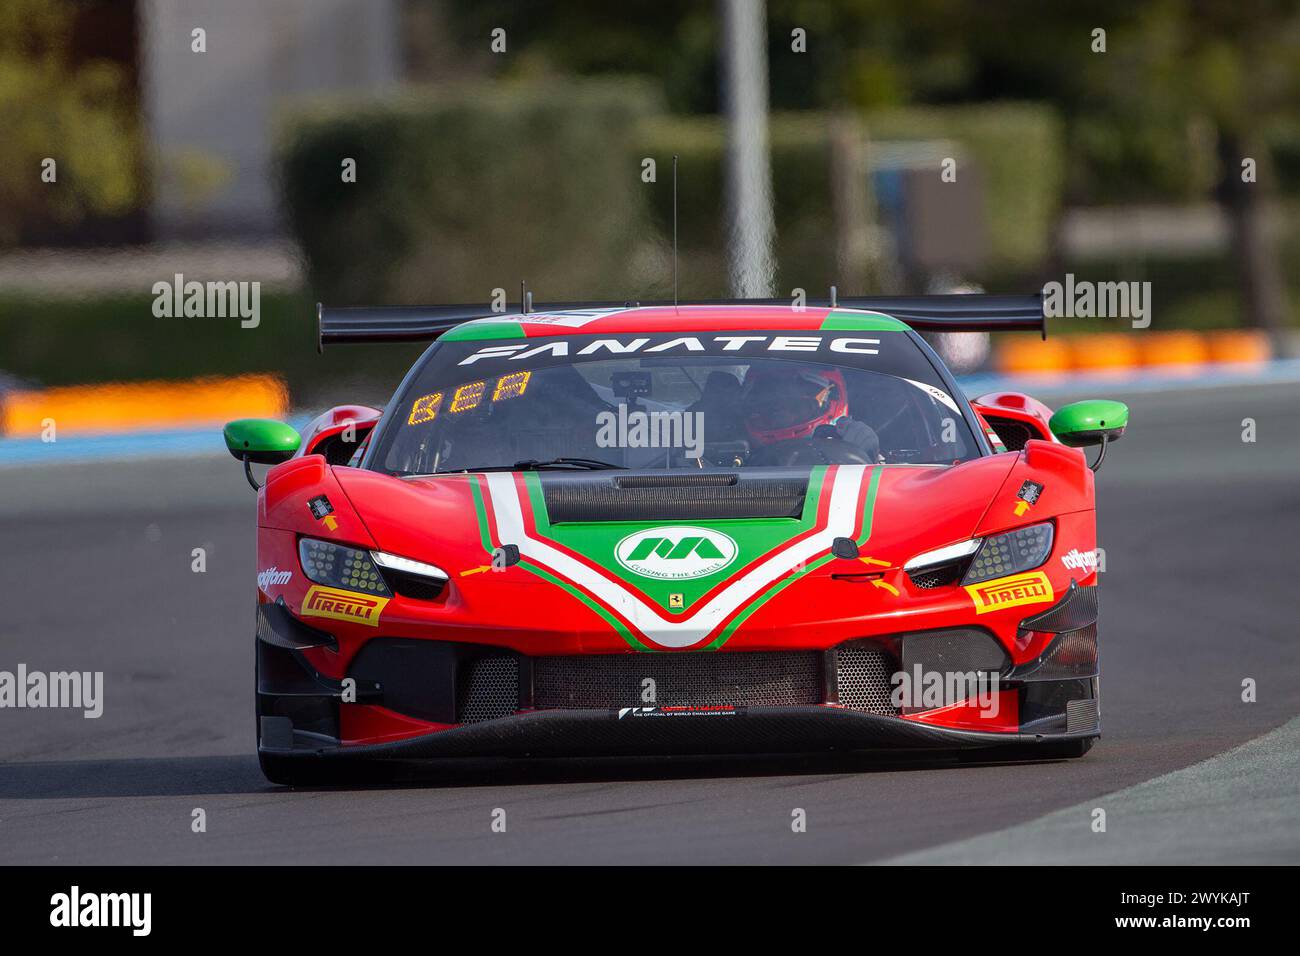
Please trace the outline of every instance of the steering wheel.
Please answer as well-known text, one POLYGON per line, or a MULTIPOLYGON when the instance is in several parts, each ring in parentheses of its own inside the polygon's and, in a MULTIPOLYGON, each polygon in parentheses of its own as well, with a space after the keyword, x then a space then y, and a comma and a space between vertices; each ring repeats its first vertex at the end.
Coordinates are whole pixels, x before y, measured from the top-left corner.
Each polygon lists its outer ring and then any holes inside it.
POLYGON ((747 464, 753 466, 770 466, 789 467, 812 466, 824 464, 874 464, 852 444, 839 438, 822 435, 815 435, 802 439, 793 439, 758 448, 750 454, 747 464))

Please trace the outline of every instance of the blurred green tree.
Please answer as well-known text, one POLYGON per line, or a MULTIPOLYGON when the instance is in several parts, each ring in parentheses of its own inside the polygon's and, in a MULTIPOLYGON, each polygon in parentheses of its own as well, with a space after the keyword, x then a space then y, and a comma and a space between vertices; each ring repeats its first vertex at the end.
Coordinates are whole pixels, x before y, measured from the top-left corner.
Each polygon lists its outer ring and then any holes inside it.
MULTIPOLYGON (((1091 0, 1086 4, 1015 0, 981 3, 966 0, 768 0, 770 87, 773 110, 855 107, 867 114, 898 106, 1025 100, 1051 103, 1065 120, 1067 143, 1066 200, 1073 203, 1187 201, 1214 197, 1228 216, 1245 320, 1270 330, 1280 350, 1287 306, 1274 233, 1267 226, 1270 195, 1282 185, 1295 194, 1300 184, 1278 184, 1270 144, 1292 141, 1300 96, 1300 0, 1091 0), (806 30, 807 53, 792 50, 793 29, 806 30), (1242 181, 1244 158, 1256 161, 1256 182, 1242 181), (1093 48, 1096 29, 1105 29, 1105 53, 1093 48)), ((491 71, 540 74, 552 69, 582 73, 635 72, 657 76, 677 112, 707 113, 716 111, 716 12, 712 4, 667 0, 626 0, 614 6, 600 0, 448 0, 446 26, 460 45, 476 43, 495 25, 508 29, 516 56, 484 60, 491 71)))
POLYGON ((76 10, 75 5, 47 0, 5 0, 0 12, 0 247, 18 243, 25 225, 45 217, 72 226, 90 216, 120 214, 129 210, 139 197, 138 132, 121 67, 99 59, 76 65, 70 61, 70 45, 76 10), (55 160, 53 183, 41 179, 46 159, 55 160))
MULTIPOLYGON (((1289 343, 1283 331, 1288 319, 1287 292, 1271 217, 1278 215, 1273 198, 1278 186, 1268 141, 1272 132, 1294 119, 1300 100, 1300 4, 1293 0, 1168 0, 1140 8, 1140 15, 1119 34, 1115 50, 1120 59, 1117 69, 1093 69, 1090 84, 1100 99, 1123 115, 1149 120, 1154 128, 1166 128, 1170 120, 1185 125, 1184 143, 1198 131, 1209 142, 1217 169, 1211 168, 1212 192, 1228 219, 1243 313, 1249 323, 1269 331, 1277 354, 1287 354, 1289 343)), ((1180 165, 1187 181, 1195 178, 1196 166, 1185 154, 1180 165)))

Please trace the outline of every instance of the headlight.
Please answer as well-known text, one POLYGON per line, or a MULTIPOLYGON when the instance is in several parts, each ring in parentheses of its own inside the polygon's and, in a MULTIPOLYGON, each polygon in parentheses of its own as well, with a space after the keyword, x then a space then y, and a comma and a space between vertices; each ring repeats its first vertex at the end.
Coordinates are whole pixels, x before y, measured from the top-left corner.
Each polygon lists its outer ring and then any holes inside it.
POLYGON ((373 559, 381 568, 388 569, 401 573, 427 578, 436 581, 445 582, 449 577, 447 573, 440 568, 434 565, 380 551, 375 551, 370 553, 373 559))
POLYGON ((304 573, 309 580, 319 584, 391 597, 391 593, 380 571, 367 550, 353 548, 318 539, 302 538, 299 543, 300 562, 304 573))
POLYGON ((444 570, 435 565, 379 551, 372 551, 371 556, 380 567, 382 574, 391 588, 404 597, 426 600, 434 600, 440 596, 449 578, 444 570))
POLYGON ((920 554, 916 555, 905 563, 904 570, 910 572, 940 565, 946 565, 969 555, 979 548, 981 543, 980 539, 971 539, 963 542, 920 554))
POLYGON ((904 564, 904 569, 914 586, 924 589, 931 589, 955 584, 968 565, 970 556, 981 546, 980 539, 971 539, 966 541, 916 555, 904 564))
POLYGON ((1054 537, 1053 524, 1047 522, 984 538, 961 583, 968 585, 1036 568, 1050 556, 1054 537))

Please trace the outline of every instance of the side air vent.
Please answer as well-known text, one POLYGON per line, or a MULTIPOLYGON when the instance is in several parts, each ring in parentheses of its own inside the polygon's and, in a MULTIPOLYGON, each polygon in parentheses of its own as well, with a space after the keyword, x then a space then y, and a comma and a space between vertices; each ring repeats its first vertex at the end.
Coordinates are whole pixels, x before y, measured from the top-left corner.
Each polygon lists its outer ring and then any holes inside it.
POLYGON ((442 593, 446 584, 446 580, 438 580, 382 566, 380 573, 391 590, 403 596, 420 600, 436 600, 442 593))
POLYGON ((971 560, 969 555, 949 563, 921 568, 907 572, 910 580, 914 586, 924 589, 931 589, 951 585, 960 580, 971 560))
POLYGON ((985 419, 994 430, 1009 451, 1017 451, 1022 450, 1030 439, 1039 439, 1043 437, 1031 426, 1019 420, 1000 416, 986 415, 985 419))

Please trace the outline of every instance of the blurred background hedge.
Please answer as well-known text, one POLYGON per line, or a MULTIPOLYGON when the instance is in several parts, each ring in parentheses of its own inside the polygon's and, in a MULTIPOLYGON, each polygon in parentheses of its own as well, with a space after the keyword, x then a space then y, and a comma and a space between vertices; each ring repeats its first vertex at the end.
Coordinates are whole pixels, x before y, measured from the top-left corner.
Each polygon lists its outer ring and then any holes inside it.
POLYGON ((631 146, 640 122, 662 110, 662 103, 649 87, 628 81, 595 81, 528 86, 471 85, 444 91, 411 91, 391 99, 311 104, 287 119, 281 151, 282 188, 289 220, 306 256, 311 290, 332 303, 487 302, 497 286, 517 302, 520 279, 527 279, 543 299, 619 297, 636 291, 652 259, 640 181, 631 146), (343 183, 340 162, 345 156, 357 160, 357 182, 343 183))
MULTIPOLYGON (((540 299, 657 298, 671 295, 669 251, 672 217, 671 156, 679 155, 680 289, 686 297, 726 295, 723 194, 724 128, 720 118, 670 116, 648 88, 621 82, 590 81, 523 90, 471 85, 443 94, 409 92, 397 100, 317 103, 287 117, 280 173, 289 220, 307 258, 311 287, 319 297, 337 303, 484 302, 500 286, 516 301, 519 279, 527 279, 540 299), (341 182, 341 156, 357 159, 357 183, 341 182), (654 159, 655 182, 642 182, 642 161, 654 159)), ((989 223, 991 269, 1032 269, 1046 258, 1064 174, 1062 127, 1049 109, 1032 105, 996 104, 984 107, 891 109, 861 116, 856 129, 870 141, 947 141, 975 160, 985 181, 984 204, 989 223)), ((837 280, 831 138, 835 117, 829 113, 774 114, 770 126, 779 289, 823 290, 837 280)))

